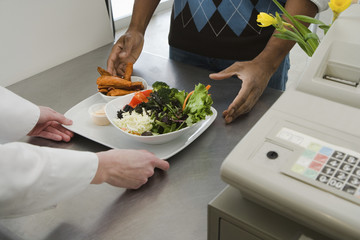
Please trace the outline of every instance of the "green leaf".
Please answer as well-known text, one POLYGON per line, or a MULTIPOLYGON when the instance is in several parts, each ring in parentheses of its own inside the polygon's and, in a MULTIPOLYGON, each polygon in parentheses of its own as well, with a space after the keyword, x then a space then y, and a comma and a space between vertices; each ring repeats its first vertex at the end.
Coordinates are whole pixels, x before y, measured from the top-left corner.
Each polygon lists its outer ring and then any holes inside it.
MULTIPOLYGON (((304 37, 305 36, 305 34, 312 32, 309 29, 298 21, 286 11, 286 10, 277 0, 273 0, 273 1, 279 8, 283 13, 292 23, 304 37)), ((312 39, 309 39, 308 44, 312 51, 313 52, 315 51, 319 43, 316 41, 312 39)))
MULTIPOLYGON (((312 50, 311 46, 309 46, 308 42, 305 41, 302 37, 295 33, 287 30, 281 33, 280 38, 287 40, 291 40, 296 41, 299 45, 305 52, 308 56, 312 56, 314 51, 312 50)), ((277 33, 276 35, 275 33, 274 36, 278 37, 277 33)))
POLYGON ((326 30, 330 29, 330 26, 328 25, 319 25, 318 27, 324 30, 326 30))
POLYGON ((298 42, 298 44, 308 56, 312 56, 313 53, 312 52, 308 50, 307 46, 298 42))
POLYGON ((301 35, 300 36, 297 34, 291 31, 287 30, 283 32, 285 33, 284 34, 288 35, 288 36, 293 38, 296 42, 300 42, 304 44, 305 44, 305 40, 303 39, 301 35))
POLYGON ((292 37, 294 36, 289 36, 288 34, 282 33, 277 33, 273 35, 275 36, 275 37, 286 40, 290 40, 298 42, 296 41, 299 39, 292 37))
POLYGON ((283 28, 283 20, 277 11, 275 14, 275 16, 277 23, 278 26, 277 27, 281 29, 283 28))
POLYGON ((307 43, 308 40, 313 39, 317 41, 320 41, 318 36, 317 35, 317 34, 310 32, 312 33, 309 33, 304 36, 304 39, 307 43))
POLYGON ((184 102, 186 96, 186 92, 183 90, 184 91, 179 91, 174 94, 174 98, 175 98, 179 101, 181 106, 182 106, 182 105, 184 102))
POLYGON ((195 86, 194 92, 190 97, 188 101, 184 110, 184 113, 188 115, 186 122, 190 125, 206 118, 207 115, 212 115, 211 106, 213 103, 213 101, 206 88, 203 84, 199 84, 195 86))
POLYGON ((329 29, 330 29, 330 25, 319 25, 319 28, 323 30, 325 34, 326 34, 329 29))
POLYGON ((303 50, 306 54, 310 56, 311 52, 308 47, 306 42, 301 39, 300 37, 300 40, 298 35, 295 35, 289 31, 285 31, 287 32, 279 33, 274 34, 274 36, 279 38, 281 39, 294 41, 298 43, 298 44, 303 50))
POLYGON ((322 21, 318 20, 318 19, 303 15, 295 15, 294 18, 301 21, 308 23, 317 24, 321 24, 325 25, 324 24, 322 21))

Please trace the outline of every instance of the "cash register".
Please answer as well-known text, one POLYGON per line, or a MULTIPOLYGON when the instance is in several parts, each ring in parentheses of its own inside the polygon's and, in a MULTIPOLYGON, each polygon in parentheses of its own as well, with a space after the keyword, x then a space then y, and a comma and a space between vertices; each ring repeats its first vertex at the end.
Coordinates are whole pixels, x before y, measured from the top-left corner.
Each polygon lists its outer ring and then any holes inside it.
POLYGON ((354 4, 341 14, 324 37, 295 88, 285 91, 281 96, 239 143, 225 159, 221 168, 221 178, 230 185, 208 205, 208 239, 228 240, 233 239, 360 239, 360 67, 360 5, 354 4))

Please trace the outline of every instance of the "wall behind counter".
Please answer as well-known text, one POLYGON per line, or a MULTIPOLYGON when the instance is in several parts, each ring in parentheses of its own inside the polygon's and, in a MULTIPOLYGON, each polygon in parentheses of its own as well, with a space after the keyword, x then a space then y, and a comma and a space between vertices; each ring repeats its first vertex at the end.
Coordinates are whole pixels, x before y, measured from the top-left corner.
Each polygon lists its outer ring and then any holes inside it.
POLYGON ((14 0, 0 0, 0 86, 5 87, 55 66, 114 41, 112 29, 108 14, 106 7, 105 1, 93 0, 34 0, 30 1, 14 0))

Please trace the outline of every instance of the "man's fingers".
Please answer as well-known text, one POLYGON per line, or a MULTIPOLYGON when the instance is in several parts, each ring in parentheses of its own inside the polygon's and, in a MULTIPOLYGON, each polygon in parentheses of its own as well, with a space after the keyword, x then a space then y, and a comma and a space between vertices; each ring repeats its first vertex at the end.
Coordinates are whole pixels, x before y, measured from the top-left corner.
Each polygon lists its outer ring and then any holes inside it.
POLYGON ((70 131, 67 130, 60 125, 58 123, 54 122, 45 129, 40 133, 40 137, 41 137, 56 141, 63 141, 67 142, 70 141, 74 134, 70 131))
POLYGON ((124 76, 125 72, 124 70, 126 66, 126 64, 124 63, 122 63, 118 65, 116 69, 116 74, 119 76, 124 76))
POLYGON ((55 122, 50 125, 53 127, 63 134, 64 134, 70 137, 71 139, 74 135, 75 134, 71 131, 67 129, 61 125, 55 122))
POLYGON ((166 171, 168 170, 170 166, 168 162, 164 160, 157 160, 155 163, 155 167, 163 170, 166 171))
POLYGON ((67 118, 62 114, 55 111, 53 111, 52 114, 48 120, 50 121, 54 121, 60 123, 58 124, 68 125, 72 125, 72 120, 67 118))
POLYGON ((109 57, 107 64, 107 71, 112 75, 116 75, 116 71, 114 67, 114 63, 112 59, 110 58, 109 57))
POLYGON ((61 124, 67 125, 71 125, 73 121, 67 118, 62 114, 57 112, 49 107, 39 106, 40 110, 40 117, 38 121, 39 124, 42 124, 48 122, 55 121, 61 124))
POLYGON ((68 126, 73 124, 73 121, 72 120, 65 117, 64 115, 60 114, 59 113, 59 118, 58 122, 61 124, 65 125, 69 125, 68 126))
POLYGON ((243 84, 239 92, 231 104, 229 105, 228 110, 228 114, 232 115, 237 109, 241 108, 242 105, 244 105, 250 96, 251 92, 252 92, 252 88, 246 86, 246 84, 243 84))
POLYGON ((236 74, 234 71, 230 71, 229 69, 230 68, 226 69, 220 72, 216 73, 209 74, 209 78, 215 80, 221 80, 229 78, 236 74))
POLYGON ((154 153, 150 152, 147 150, 139 150, 147 154, 148 154, 152 155, 148 157, 152 157, 155 159, 153 164, 155 168, 157 168, 161 169, 165 171, 169 169, 170 165, 169 164, 166 160, 158 159, 158 158, 154 158, 155 155, 154 153))
POLYGON ((254 106, 258 100, 262 93, 258 88, 254 89, 244 98, 243 99, 237 98, 234 101, 229 107, 225 116, 225 121, 226 123, 230 123, 241 115, 245 114, 251 111, 251 110, 254 106), (236 100, 240 100, 237 103, 236 100))

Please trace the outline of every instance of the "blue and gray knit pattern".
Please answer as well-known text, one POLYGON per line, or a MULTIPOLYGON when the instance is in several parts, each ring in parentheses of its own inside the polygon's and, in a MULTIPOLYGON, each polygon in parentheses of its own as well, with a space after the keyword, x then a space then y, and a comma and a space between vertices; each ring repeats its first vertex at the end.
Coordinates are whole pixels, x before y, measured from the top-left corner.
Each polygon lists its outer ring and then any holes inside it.
MULTIPOLYGON (((261 0, 255 1, 247 0, 222 0, 218 6, 211 0, 174 0, 174 18, 178 17, 182 12, 187 3, 188 4, 192 15, 191 19, 183 19, 183 28, 192 21, 195 23, 196 27, 199 32, 203 29, 208 22, 212 28, 211 24, 209 20, 217 10, 225 22, 223 28, 219 29, 211 28, 217 37, 225 27, 229 26, 238 37, 248 25, 256 32, 261 31, 255 26, 251 26, 249 22, 251 16, 254 9, 258 12, 263 12, 275 14, 276 11, 281 12, 271 0, 261 0), (256 4, 252 3, 256 2, 256 4)), ((287 1, 278 1, 282 3, 287 1)))

